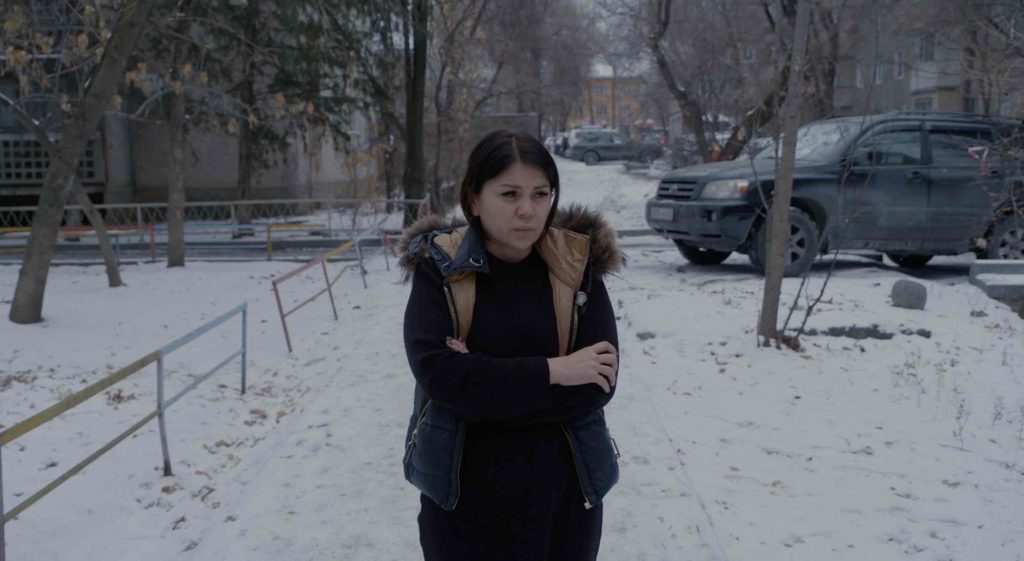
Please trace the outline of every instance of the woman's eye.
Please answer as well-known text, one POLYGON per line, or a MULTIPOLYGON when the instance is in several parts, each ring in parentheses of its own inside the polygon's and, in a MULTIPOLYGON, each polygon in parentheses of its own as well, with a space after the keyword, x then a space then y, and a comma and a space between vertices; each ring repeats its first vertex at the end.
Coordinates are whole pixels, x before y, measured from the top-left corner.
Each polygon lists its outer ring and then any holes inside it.
POLYGON ((546 192, 540 191, 542 192, 537 192, 536 191, 535 196, 539 198, 545 198, 549 196, 550 196, 550 192, 546 192))
POLYGON ((502 196, 506 197, 507 198, 515 198, 516 196, 516 192, 514 191, 510 191, 502 194, 502 196))

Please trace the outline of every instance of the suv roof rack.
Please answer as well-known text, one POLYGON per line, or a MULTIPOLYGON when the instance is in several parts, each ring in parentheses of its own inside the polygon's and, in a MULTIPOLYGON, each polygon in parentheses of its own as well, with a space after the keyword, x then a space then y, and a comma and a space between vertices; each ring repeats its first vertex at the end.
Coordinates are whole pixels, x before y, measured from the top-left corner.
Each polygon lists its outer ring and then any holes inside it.
POLYGON ((885 114, 888 116, 913 117, 933 117, 943 119, 971 121, 991 121, 1010 122, 1020 124, 1023 120, 1002 116, 978 113, 934 111, 905 110, 895 111, 885 114))
POLYGON ((872 119, 902 117, 928 117, 947 120, 996 122, 1018 126, 1024 126, 1024 119, 993 115, 976 113, 937 111, 905 110, 900 110, 891 112, 863 115, 835 115, 828 117, 829 120, 836 119, 850 119, 863 118, 872 119))

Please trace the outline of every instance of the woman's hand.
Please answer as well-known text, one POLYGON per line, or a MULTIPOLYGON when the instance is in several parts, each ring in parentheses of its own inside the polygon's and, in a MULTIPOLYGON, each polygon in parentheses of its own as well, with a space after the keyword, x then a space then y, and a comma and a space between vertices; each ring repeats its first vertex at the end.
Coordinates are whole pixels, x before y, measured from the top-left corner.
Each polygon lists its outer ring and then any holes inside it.
POLYGON ((467 353, 469 352, 465 342, 460 339, 456 339, 451 337, 447 337, 446 341, 448 348, 456 352, 461 353, 467 353))
POLYGON ((598 384, 607 394, 615 384, 617 375, 617 353, 615 347, 607 341, 603 341, 579 350, 567 356, 548 359, 551 385, 575 386, 591 383, 598 384))

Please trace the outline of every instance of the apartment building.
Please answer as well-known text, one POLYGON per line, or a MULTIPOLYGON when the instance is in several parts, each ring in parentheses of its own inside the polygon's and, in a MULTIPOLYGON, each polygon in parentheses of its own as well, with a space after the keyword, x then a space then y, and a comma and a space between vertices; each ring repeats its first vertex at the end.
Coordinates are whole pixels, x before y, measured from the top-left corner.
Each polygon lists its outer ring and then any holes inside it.
POLYGON ((957 0, 897 0, 888 2, 863 1, 853 5, 843 18, 834 94, 835 115, 850 115, 900 110, 976 112, 1007 116, 1021 116, 1024 111, 1024 54, 1020 23, 1024 23, 1024 3, 970 3, 957 0))

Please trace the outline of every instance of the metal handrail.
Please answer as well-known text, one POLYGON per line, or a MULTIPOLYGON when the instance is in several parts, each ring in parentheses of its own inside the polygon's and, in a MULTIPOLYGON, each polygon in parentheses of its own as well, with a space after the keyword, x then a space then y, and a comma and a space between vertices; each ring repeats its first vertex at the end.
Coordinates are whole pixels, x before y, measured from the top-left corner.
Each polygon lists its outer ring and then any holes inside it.
POLYGON ((247 337, 247 304, 243 303, 219 317, 204 324, 176 340, 140 358, 128 365, 38 413, 0 432, 0 561, 6 560, 4 532, 5 525, 125 439, 136 432, 154 418, 158 418, 164 464, 164 476, 172 476, 166 430, 165 411, 177 401, 234 359, 241 356, 241 392, 244 396, 246 387, 247 337), (154 362, 157 363, 157 407, 113 439, 7 512, 4 512, 3 496, 2 457, 3 445, 11 443, 75 407, 154 362), (164 357, 229 320, 241 314, 241 348, 222 361, 212 369, 194 380, 170 399, 164 399, 164 357))
POLYGON ((380 237, 387 267, 390 271, 390 265, 387 259, 387 254, 390 244, 380 222, 374 226, 359 233, 355 238, 328 252, 311 260, 296 268, 271 280, 289 354, 294 351, 286 318, 325 293, 329 295, 332 311, 335 321, 339 320, 332 290, 333 286, 349 267, 344 268, 331 280, 327 272, 326 265, 328 260, 350 250, 354 247, 356 252, 364 289, 368 288, 366 280, 366 271, 363 265, 363 256, 360 242, 374 234, 380 237), (279 286, 290 279, 317 266, 321 266, 325 283, 325 287, 290 310, 285 310, 281 300, 279 286))

